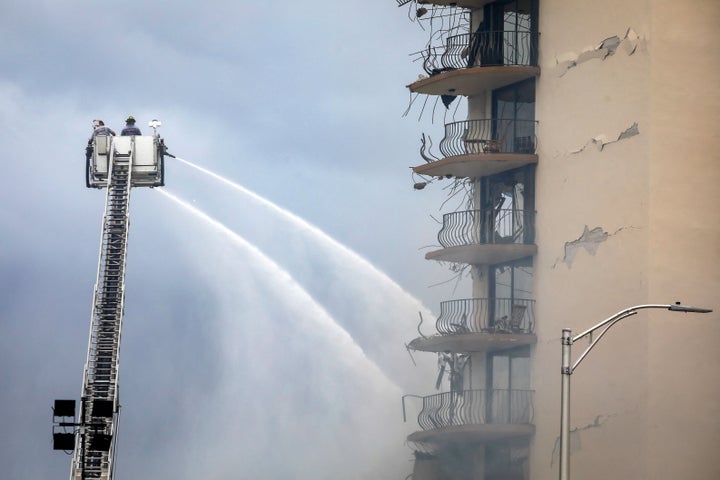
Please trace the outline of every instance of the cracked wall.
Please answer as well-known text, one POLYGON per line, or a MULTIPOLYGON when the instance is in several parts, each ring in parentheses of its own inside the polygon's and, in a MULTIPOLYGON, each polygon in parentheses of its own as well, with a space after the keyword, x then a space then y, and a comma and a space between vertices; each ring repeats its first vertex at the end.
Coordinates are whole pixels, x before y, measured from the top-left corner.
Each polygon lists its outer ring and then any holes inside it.
MULTIPOLYGON (((570 429, 570 454, 582 451, 582 445, 581 432, 592 429, 600 428, 606 423, 608 419, 616 415, 617 414, 610 414, 606 415, 597 415, 592 423, 570 429)), ((551 468, 554 464, 556 459, 559 459, 560 435, 556 439, 551 458, 550 464, 551 468)))
POLYGON ((616 138, 611 139, 605 134, 599 134, 590 139, 580 148, 570 152, 570 153, 575 154, 581 153, 588 147, 592 145, 597 147, 598 151, 602 151, 606 145, 614 143, 639 135, 639 130, 638 123, 636 122, 629 127, 618 134, 616 138))
POLYGON ((600 244, 606 241, 609 235, 600 227, 596 227, 589 231, 587 224, 582 234, 578 239, 565 243, 564 250, 564 256, 562 261, 571 267, 574 259, 580 249, 584 249, 590 255, 595 256, 600 244))
POLYGON ((570 241, 564 243, 564 255, 562 259, 558 259, 552 267, 555 268, 558 262, 565 263, 570 269, 577 254, 582 250, 592 256, 595 256, 601 244, 611 237, 628 228, 636 228, 634 227, 620 227, 612 233, 605 231, 599 226, 591 229, 585 224, 583 232, 577 239, 570 241))
MULTIPOLYGON (((575 98, 573 104, 566 110, 568 117, 557 126, 563 134, 566 146, 557 151, 561 155, 588 153, 590 147, 601 152, 609 145, 624 141, 640 134, 640 125, 646 121, 646 111, 635 107, 646 105, 649 62, 649 53, 646 40, 631 27, 626 27, 623 34, 608 36, 596 44, 574 51, 554 54, 547 66, 557 93, 552 103, 556 107, 565 103, 568 98, 575 98)), ((573 38, 569 41, 571 45, 578 41, 573 38)))
POLYGON ((568 52, 556 55, 555 60, 556 64, 554 71, 556 76, 561 77, 565 75, 569 70, 577 67, 582 64, 591 60, 598 59, 602 61, 620 51, 629 56, 633 55, 636 51, 639 45, 644 44, 643 40, 632 28, 628 28, 625 35, 622 39, 617 36, 609 37, 602 41, 595 47, 587 47, 578 54, 574 52, 568 52))
MULTIPOLYGON (((718 203, 720 137, 715 133, 720 103, 717 86, 720 56, 714 54, 719 39, 720 1, 698 1, 692 9, 687 2, 594 2, 584 0, 571 7, 561 0, 542 0, 539 26, 541 74, 536 83, 536 111, 539 161, 536 174, 537 240, 535 303, 537 346, 533 353, 535 432, 530 471, 539 478, 557 478, 557 460, 549 466, 558 432, 560 331, 567 327, 579 332, 626 306, 674 299, 717 307, 718 276, 711 266, 720 264, 718 244, 720 225, 711 209, 697 207, 718 203), (627 235, 612 237, 623 226, 627 235)), ((719 429, 706 418, 715 418, 716 404, 697 402, 698 398, 717 398, 717 383, 707 381, 719 367, 717 324, 702 316, 686 324, 682 317, 659 311, 645 313, 613 329, 573 377, 571 455, 573 476, 619 478, 720 478, 720 462, 712 454, 719 429), (616 413, 615 419, 594 421, 597 415, 616 413)))

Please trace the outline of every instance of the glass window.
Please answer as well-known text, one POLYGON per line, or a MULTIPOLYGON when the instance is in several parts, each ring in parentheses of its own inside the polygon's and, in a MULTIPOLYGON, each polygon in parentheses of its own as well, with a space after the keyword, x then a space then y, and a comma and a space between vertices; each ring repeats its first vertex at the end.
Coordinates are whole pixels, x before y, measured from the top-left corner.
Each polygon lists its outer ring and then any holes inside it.
POLYGON ((525 390, 530 388, 530 372, 529 347, 522 347, 513 349, 489 353, 490 376, 488 384, 491 389, 521 389, 525 390))
POLYGON ((484 6, 482 22, 477 26, 473 53, 479 54, 481 65, 536 65, 537 61, 536 49, 537 37, 536 30, 537 4, 536 0, 504 0, 490 3, 484 6))
POLYGON ((493 127, 495 131, 493 135, 502 145, 502 152, 521 153, 533 153, 535 141, 535 79, 529 79, 509 86, 494 90, 492 94, 492 107, 493 127))
POLYGON ((529 423, 531 415, 530 369, 529 346, 514 349, 490 353, 488 358, 487 401, 487 409, 486 416, 489 423, 529 423))
POLYGON ((482 232, 484 236, 483 241, 489 243, 533 243, 534 236, 534 164, 514 170, 483 178, 482 190, 483 194, 482 210, 484 210, 482 232))
POLYGON ((533 276, 532 257, 507 264, 493 266, 491 273, 492 278, 491 295, 495 298, 501 298, 513 300, 519 299, 524 300, 528 300, 532 299, 532 282, 533 276))

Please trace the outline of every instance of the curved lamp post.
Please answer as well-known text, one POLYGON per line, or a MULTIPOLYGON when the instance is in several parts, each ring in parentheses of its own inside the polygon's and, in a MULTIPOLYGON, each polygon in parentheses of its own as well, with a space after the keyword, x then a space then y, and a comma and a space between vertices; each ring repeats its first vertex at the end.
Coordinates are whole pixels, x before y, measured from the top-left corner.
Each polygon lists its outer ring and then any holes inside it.
POLYGON ((693 307, 683 305, 679 301, 675 304, 653 304, 639 305, 625 309, 606 319, 594 326, 573 337, 571 330, 566 328, 562 330, 562 364, 561 373, 562 377, 561 388, 561 416, 559 476, 560 480, 569 480, 569 451, 570 397, 570 376, 581 362, 611 327, 624 318, 637 314, 639 309, 665 309, 675 312, 711 313, 711 309, 693 307), (590 336, 590 343, 586 350, 571 365, 571 348, 573 343, 586 336, 590 336), (591 338, 594 331, 603 329, 595 339, 591 338))

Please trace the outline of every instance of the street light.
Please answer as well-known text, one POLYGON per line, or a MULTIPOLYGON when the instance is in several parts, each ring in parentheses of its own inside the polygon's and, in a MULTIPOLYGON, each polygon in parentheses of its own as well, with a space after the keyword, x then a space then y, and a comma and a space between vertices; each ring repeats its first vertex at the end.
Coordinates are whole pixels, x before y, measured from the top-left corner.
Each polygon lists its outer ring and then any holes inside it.
POLYGON ((562 330, 561 407, 561 416, 559 476, 560 480, 569 480, 569 452, 570 398, 570 376, 590 351, 613 325, 625 318, 637 314, 639 309, 665 309, 675 312, 711 313, 711 309, 693 307, 682 305, 679 301, 674 304, 650 304, 634 306, 621 311, 592 327, 573 337, 570 329, 566 328, 562 330), (590 344, 586 349, 571 366, 571 348, 573 343, 586 336, 590 336, 590 344), (603 331, 593 340, 592 333, 604 327, 603 331))

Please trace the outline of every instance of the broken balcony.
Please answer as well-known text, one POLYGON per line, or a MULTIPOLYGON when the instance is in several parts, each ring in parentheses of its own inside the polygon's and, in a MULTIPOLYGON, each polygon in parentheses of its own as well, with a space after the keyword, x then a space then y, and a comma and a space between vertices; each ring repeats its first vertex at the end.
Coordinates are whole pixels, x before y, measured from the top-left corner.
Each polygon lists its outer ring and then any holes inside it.
POLYGON ((539 161, 536 152, 536 120, 503 119, 475 119, 446 124, 444 137, 438 145, 442 158, 431 158, 426 151, 426 145, 422 144, 421 155, 429 163, 413 168, 417 174, 441 177, 447 176, 475 178, 489 175, 524 166, 539 161))
POLYGON ((407 346, 415 350, 433 352, 478 352, 500 350, 535 343, 534 326, 534 300, 511 298, 472 298, 441 302, 439 315, 436 322, 437 335, 416 338, 407 346))
POLYGON ((484 442, 515 437, 529 436, 534 433, 533 416, 533 390, 502 389, 491 389, 489 390, 465 390, 443 393, 422 397, 422 407, 418 416, 418 422, 422 430, 415 432, 408 436, 408 441, 440 444, 454 442, 484 442))
POLYGON ((413 92, 434 95, 458 95, 471 96, 537 76, 540 72, 537 61, 538 32, 512 30, 508 31, 482 31, 448 37, 443 47, 430 47, 418 54, 422 56, 423 67, 429 77, 420 79, 407 87, 413 92))
POLYGON ((516 208, 499 208, 497 209, 475 210, 454 212, 443 215, 443 225, 438 234, 439 243, 444 248, 426 253, 425 259, 475 265, 489 265, 505 263, 536 254, 537 247, 534 243, 534 226, 535 212, 516 208))

